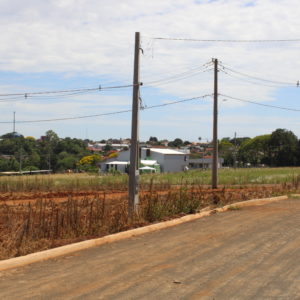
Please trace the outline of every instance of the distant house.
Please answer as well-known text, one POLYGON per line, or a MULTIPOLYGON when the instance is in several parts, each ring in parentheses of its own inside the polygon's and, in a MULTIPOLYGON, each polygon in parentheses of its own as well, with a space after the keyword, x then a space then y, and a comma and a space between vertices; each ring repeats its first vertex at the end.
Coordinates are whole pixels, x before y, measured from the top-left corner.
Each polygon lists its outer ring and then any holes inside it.
POLYGON ((102 164, 101 165, 101 171, 104 172, 109 172, 118 171, 122 173, 127 173, 128 171, 129 166, 129 162, 123 161, 119 161, 113 160, 115 161, 106 162, 102 164))
POLYGON ((162 172, 177 172, 184 171, 188 165, 189 157, 189 155, 185 153, 176 150, 163 148, 164 149, 156 148, 142 148, 141 151, 141 159, 146 160, 146 159, 153 160, 158 161, 156 162, 160 165, 161 171, 162 172))
MULTIPOLYGON (((155 169, 155 172, 179 172, 184 170, 188 167, 189 159, 189 154, 181 152, 176 150, 163 148, 141 148, 140 153, 140 162, 141 168, 146 167, 155 169)), ((106 172, 113 169, 123 172, 126 172, 128 169, 130 158, 130 150, 120 151, 117 158, 107 160, 101 164, 101 171, 106 172)))
POLYGON ((128 172, 130 157, 130 155, 129 150, 127 150, 119 152, 117 157, 110 158, 106 160, 100 164, 100 168, 101 172, 105 173, 106 172, 112 172, 113 170, 118 171, 122 173, 128 172))
POLYGON ((107 145, 109 145, 111 149, 115 150, 120 151, 124 149, 128 149, 128 145, 126 144, 112 144, 100 143, 97 143, 93 144, 89 144, 87 145, 87 149, 94 152, 100 152, 104 150, 107 145))
MULTIPOLYGON (((192 169, 211 169, 212 167, 212 160, 213 162, 212 156, 206 156, 208 157, 193 159, 189 159, 189 168, 192 169)), ((220 157, 218 159, 218 168, 221 168, 224 162, 224 159, 220 157)))

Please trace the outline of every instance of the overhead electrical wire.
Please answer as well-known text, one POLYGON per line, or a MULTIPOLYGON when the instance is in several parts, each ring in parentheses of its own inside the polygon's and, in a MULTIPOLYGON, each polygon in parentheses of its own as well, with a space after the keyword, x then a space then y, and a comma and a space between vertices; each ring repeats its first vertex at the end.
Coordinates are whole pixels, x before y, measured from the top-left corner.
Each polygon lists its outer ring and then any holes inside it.
MULTIPOLYGON (((111 112, 106 113, 89 115, 79 116, 61 118, 45 119, 37 120, 33 120, 15 121, 16 124, 17 123, 35 123, 46 122, 63 121, 79 119, 90 118, 103 116, 112 115, 130 112, 133 110, 131 109, 126 109, 128 110, 123 110, 119 111, 111 112)), ((142 107, 141 110, 145 110, 149 109, 162 107, 170 105, 172 105, 184 102, 202 99, 211 96, 210 94, 206 94, 208 95, 204 95, 185 99, 174 101, 156 105, 142 107)), ((0 121, 0 124, 10 124, 14 123, 15 122, 8 121, 0 121)))
POLYGON ((28 99, 33 100, 60 100, 61 98, 65 98, 89 94, 90 95, 95 93, 98 91, 95 91, 91 92, 77 92, 65 94, 57 95, 53 96, 47 95, 38 95, 22 96, 12 97, 4 98, 0 98, 0 102, 10 102, 23 101, 27 101, 28 99))
POLYGON ((32 92, 14 93, 0 94, 0 97, 22 96, 26 98, 26 97, 30 97, 32 95, 40 95, 57 94, 61 94, 63 95, 67 93, 80 92, 87 92, 96 91, 107 90, 118 89, 132 87, 134 86, 131 83, 130 85, 126 85, 110 86, 107 87, 99 85, 99 87, 95 88, 74 89, 66 90, 58 90, 48 91, 32 92))
POLYGON ((300 42, 300 39, 250 39, 246 40, 236 39, 205 39, 185 38, 181 38, 163 37, 147 37, 154 40, 160 40, 179 41, 198 42, 209 42, 228 43, 278 43, 285 42, 283 43, 290 42, 300 42))
POLYGON ((143 82, 143 86, 150 87, 162 85, 170 83, 192 77, 204 72, 210 71, 212 69, 208 69, 211 65, 212 64, 210 61, 209 63, 203 64, 203 65, 192 68, 180 73, 175 74, 171 76, 165 78, 161 78, 157 80, 147 81, 143 82))
MULTIPOLYGON (((198 66, 186 69, 185 71, 179 73, 177 72, 171 76, 170 71, 169 69, 168 72, 164 72, 164 74, 170 75, 168 77, 164 78, 157 79, 151 80, 144 76, 143 77, 144 84, 150 84, 158 82, 160 82, 171 79, 187 75, 191 73, 192 72, 199 72, 205 70, 212 65, 212 62, 211 62, 198 66), (147 79, 144 79, 145 78, 147 79)), ((162 74, 161 72, 160 75, 162 74)))
POLYGON ((248 79, 234 75, 230 73, 228 73, 228 72, 221 69, 218 70, 225 74, 235 79, 249 83, 256 85, 264 86, 269 87, 273 87, 278 88, 279 86, 280 85, 275 85, 267 84, 259 82, 252 81, 248 79))
MULTIPOLYGON (((277 109, 285 110, 289 111, 300 112, 300 109, 286 107, 278 106, 274 105, 266 104, 260 102, 249 100, 243 99, 236 97, 231 96, 223 94, 219 94, 219 96, 221 96, 230 99, 228 100, 233 100, 242 102, 249 103, 261 106, 277 109)), ((228 99, 223 99, 226 100, 228 99)))
POLYGON ((186 79, 200 74, 211 70, 212 69, 208 69, 204 70, 198 70, 200 71, 190 73, 186 72, 186 74, 181 74, 181 76, 175 76, 163 79, 148 82, 144 82, 143 85, 145 87, 154 87, 163 85, 186 79))
MULTIPOLYGON (((100 86, 96 88, 86 88, 78 89, 62 90, 46 91, 34 92, 14 93, 0 94, 0 102, 11 102, 25 100, 29 99, 50 100, 54 100, 60 98, 75 96, 79 95, 95 93, 101 91, 125 88, 131 87, 134 85, 120 85, 116 86, 112 86, 104 87, 100 86)), ((176 81, 186 79, 197 75, 204 72, 210 71, 209 67, 211 63, 207 63, 200 66, 186 70, 186 71, 164 78, 161 78, 157 80, 153 80, 148 82, 144 82, 140 84, 147 88, 172 83, 176 81)))
MULTIPOLYGON (((262 78, 257 76, 246 74, 246 73, 235 70, 232 68, 227 66, 222 63, 220 63, 220 67, 224 68, 222 69, 224 70, 232 72, 238 74, 238 75, 250 78, 256 80, 267 82, 274 84, 283 85, 293 85, 297 84, 297 81, 293 82, 281 81, 269 80, 271 79, 262 78)), ((221 68, 220 70, 222 70, 221 68)))

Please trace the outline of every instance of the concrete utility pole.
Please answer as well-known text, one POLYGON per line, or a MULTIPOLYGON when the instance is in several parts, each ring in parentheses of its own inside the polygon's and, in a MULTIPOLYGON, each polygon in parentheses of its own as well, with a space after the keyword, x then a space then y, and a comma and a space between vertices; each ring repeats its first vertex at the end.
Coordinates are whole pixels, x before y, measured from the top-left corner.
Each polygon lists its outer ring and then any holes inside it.
POLYGON ((129 193, 128 212, 130 217, 131 217, 139 202, 139 139, 139 118, 140 102, 139 98, 140 94, 139 90, 140 86, 139 78, 140 60, 140 33, 136 31, 135 36, 135 43, 134 66, 133 89, 132 116, 131 142, 130 155, 129 180, 129 193))
POLYGON ((218 61, 217 59, 213 59, 214 65, 214 97, 213 118, 213 155, 212 174, 212 189, 216 189, 218 186, 218 61))

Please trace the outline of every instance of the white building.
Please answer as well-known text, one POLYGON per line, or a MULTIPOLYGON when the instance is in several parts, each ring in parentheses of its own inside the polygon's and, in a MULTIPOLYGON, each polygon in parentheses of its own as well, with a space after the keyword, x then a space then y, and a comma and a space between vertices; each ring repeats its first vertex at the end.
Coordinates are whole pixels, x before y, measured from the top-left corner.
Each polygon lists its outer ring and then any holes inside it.
MULTIPOLYGON (((209 158, 205 158, 189 159, 189 168, 192 169, 211 169, 212 167, 212 159, 210 156, 209 158)), ((223 163, 224 163, 224 159, 219 157, 218 160, 218 168, 221 168, 223 163)))
POLYGON ((120 171, 118 172, 124 173, 128 172, 129 164, 130 163, 125 161, 121 161, 113 160, 115 161, 106 162, 102 164, 101 165, 101 171, 103 172, 107 172, 120 171))
POLYGON ((148 159, 157 161, 157 162, 161 167, 161 172, 177 172, 184 171, 188 165, 189 157, 189 155, 176 150, 163 148, 142 148, 141 151, 141 159, 143 160, 148 159))
MULTIPOLYGON (((158 169, 157 167, 159 164, 161 172, 177 172, 184 171, 188 167, 189 159, 189 155, 185 153, 176 150, 163 148, 141 148, 140 157, 141 161, 140 161, 143 166, 155 167, 157 171, 158 169)), ((130 150, 126 150, 119 153, 118 157, 109 160, 101 164, 101 171, 106 172, 110 170, 116 170, 124 172, 128 169, 130 158, 130 150)))

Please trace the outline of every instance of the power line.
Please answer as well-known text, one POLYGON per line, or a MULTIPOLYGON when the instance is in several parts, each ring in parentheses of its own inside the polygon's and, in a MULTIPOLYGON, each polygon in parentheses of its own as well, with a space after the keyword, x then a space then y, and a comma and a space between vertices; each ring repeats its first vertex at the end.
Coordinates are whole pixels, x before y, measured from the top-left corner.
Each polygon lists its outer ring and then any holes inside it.
POLYGON ((193 100, 204 99, 204 98, 212 96, 211 94, 206 94, 208 95, 199 96, 186 99, 170 102, 158 105, 149 106, 145 106, 143 109, 143 110, 146 109, 150 109, 155 108, 162 107, 166 106, 180 103, 185 102, 191 101, 193 100))
POLYGON ((249 103, 261 106, 273 108, 278 109, 290 111, 300 112, 300 109, 291 108, 279 106, 272 105, 268 104, 264 104, 256 101, 241 99, 242 98, 233 97, 228 95, 222 94, 218 94, 221 96, 228 98, 232 100, 234 100, 242 102, 249 103))
POLYGON ((198 42, 211 42, 230 43, 272 43, 291 42, 300 42, 300 39, 271 39, 269 40, 265 39, 261 39, 263 40, 258 39, 250 40, 252 39, 247 40, 233 39, 204 39, 184 38, 177 38, 159 37, 152 37, 153 40, 160 40, 179 41, 198 42))
MULTIPOLYGON (((99 114, 88 115, 73 117, 59 118, 47 119, 37 120, 33 120, 15 121, 15 123, 37 123, 44 122, 63 121, 79 119, 90 118, 103 116, 112 115, 130 112, 133 111, 130 109, 126 109, 128 110, 124 110, 118 111, 99 114)), ((212 96, 208 94, 208 95, 199 96, 186 99, 179 100, 166 103, 157 105, 147 106, 144 107, 140 110, 143 110, 162 107, 170 105, 178 104, 179 103, 191 101, 205 98, 210 96, 212 96)), ((8 121, 0 121, 0 124, 10 124, 14 122, 8 121)))
POLYGON ((179 80, 183 80, 200 74, 212 70, 210 69, 205 69, 203 70, 190 71, 192 72, 186 71, 186 72, 162 79, 143 83, 143 86, 149 87, 154 86, 158 86, 175 82, 179 80))
POLYGON ((26 99, 23 97, 11 97, 9 98, 4 98, 0 99, 0 102, 14 102, 26 99))
POLYGON ((0 94, 0 98, 1 97, 22 96, 26 98, 31 96, 32 95, 38 95, 57 94, 75 93, 78 92, 87 92, 96 91, 107 90, 125 88, 131 87, 134 85, 130 84, 132 85, 123 85, 113 86, 103 87, 100 85, 96 88, 75 89, 65 90, 44 91, 36 92, 13 93, 4 94, 0 94))
POLYGON ((247 74, 246 73, 235 70, 230 67, 224 66, 224 64, 221 64, 221 67, 225 70, 238 74, 242 76, 257 80, 258 80, 275 84, 284 85, 293 85, 297 84, 297 81, 293 82, 287 82, 271 80, 255 76, 247 74))
POLYGON ((37 100, 35 99, 42 100, 55 100, 57 99, 71 97, 80 95, 84 95, 94 93, 99 91, 97 90, 98 91, 87 92, 83 91, 79 92, 68 93, 59 95, 51 96, 47 94, 43 95, 17 96, 16 97, 0 98, 0 102, 7 102, 24 101, 28 99, 29 98, 32 100, 37 100))
MULTIPOLYGON (((150 78, 149 82, 146 74, 146 80, 144 75, 143 78, 144 84, 151 84, 157 82, 168 80, 173 78, 174 77, 183 76, 192 72, 198 72, 206 69, 212 65, 212 62, 209 62, 198 66, 191 67, 185 65, 184 69, 186 70, 184 71, 179 73, 175 71, 175 74, 169 74, 172 72, 168 67, 168 72, 164 72, 159 74, 160 75, 165 74, 169 75, 168 77, 159 79, 155 79, 151 80, 150 78), (188 67, 190 68, 185 68, 188 67)), ((182 69, 182 67, 179 68, 182 69)), ((154 77, 153 75, 152 77, 154 77)), ((178 70, 178 67, 177 68, 178 70)))
MULTIPOLYGON (((34 99, 45 99, 50 100, 58 98, 68 97, 76 95, 79 95, 101 91, 133 87, 132 83, 131 85, 123 85, 103 87, 100 86, 96 88, 84 88, 80 89, 60 90, 46 91, 34 92, 14 93, 0 94, 0 102, 13 102, 18 101, 25 100, 29 98, 34 99)), ((203 72, 209 71, 209 64, 204 64, 204 65, 190 69, 181 73, 179 73, 169 77, 151 81, 144 83, 147 87, 154 86, 158 86, 164 84, 175 82, 175 81, 185 79, 196 75, 203 72)))
POLYGON ((281 86, 282 85, 274 85, 266 84, 259 82, 255 82, 248 79, 237 76, 227 72, 221 69, 218 71, 220 71, 225 74, 235 79, 236 79, 246 82, 256 85, 264 86, 269 87, 273 87, 277 88, 281 86))

